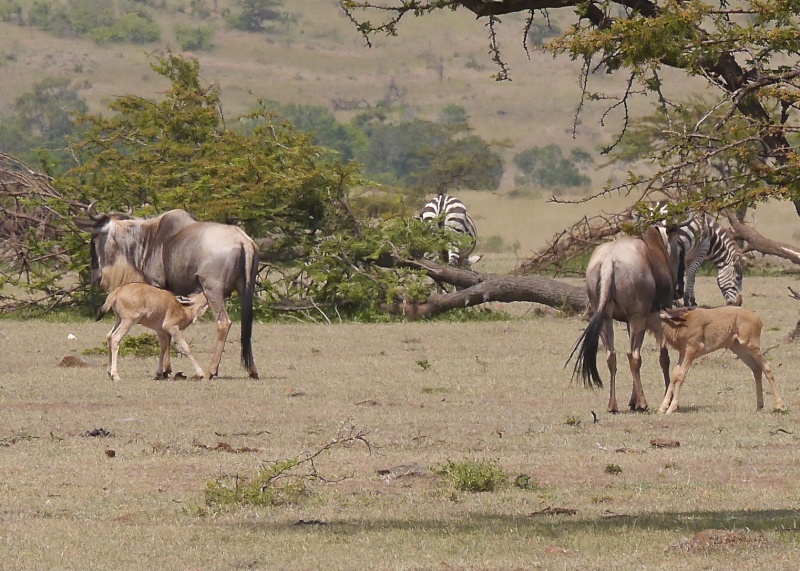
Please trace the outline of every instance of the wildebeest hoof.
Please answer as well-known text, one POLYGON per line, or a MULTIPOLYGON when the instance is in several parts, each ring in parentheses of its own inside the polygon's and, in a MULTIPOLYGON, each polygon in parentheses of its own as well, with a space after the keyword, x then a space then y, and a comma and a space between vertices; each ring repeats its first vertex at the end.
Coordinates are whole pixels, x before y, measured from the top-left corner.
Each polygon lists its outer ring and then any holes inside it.
POLYGON ((187 378, 186 374, 180 371, 176 373, 175 374, 173 378, 176 380, 184 380, 187 378))
POLYGON ((165 373, 158 374, 158 373, 154 376, 154 380, 167 380, 170 378, 168 373, 164 372, 165 373))

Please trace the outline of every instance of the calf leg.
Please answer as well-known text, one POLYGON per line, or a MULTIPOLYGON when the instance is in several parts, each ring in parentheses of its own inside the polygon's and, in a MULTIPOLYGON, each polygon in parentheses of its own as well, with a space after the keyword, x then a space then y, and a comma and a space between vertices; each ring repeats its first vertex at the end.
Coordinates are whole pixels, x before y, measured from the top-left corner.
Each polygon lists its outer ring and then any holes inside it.
POLYGON ((689 352, 680 354, 678 363, 672 373, 670 384, 667 390, 658 412, 669 414, 673 413, 678 407, 679 398, 682 386, 684 382, 695 356, 689 352))
POLYGON ((156 331, 159 339, 160 350, 157 370, 155 376, 155 380, 163 380, 168 378, 171 371, 170 360, 170 351, 171 337, 169 333, 163 329, 159 331, 156 331))
POLYGON ((181 351, 189 360, 195 371, 195 378, 200 379, 207 379, 209 378, 194 358, 188 345, 180 333, 180 329, 176 326, 173 326, 170 330, 171 335, 178 345, 178 346, 181 351))
POLYGON ((774 410, 782 410, 784 407, 784 403, 777 386, 770 364, 763 356, 758 347, 736 343, 730 349, 750 368, 753 373, 756 386, 757 406, 757 410, 763 409, 763 398, 762 371, 766 376, 773 394, 775 403, 774 410))
POLYGON ((110 357, 110 362, 109 375, 113 381, 121 381, 117 368, 119 348, 122 340, 135 323, 132 321, 123 321, 109 333, 109 339, 108 341, 110 357))

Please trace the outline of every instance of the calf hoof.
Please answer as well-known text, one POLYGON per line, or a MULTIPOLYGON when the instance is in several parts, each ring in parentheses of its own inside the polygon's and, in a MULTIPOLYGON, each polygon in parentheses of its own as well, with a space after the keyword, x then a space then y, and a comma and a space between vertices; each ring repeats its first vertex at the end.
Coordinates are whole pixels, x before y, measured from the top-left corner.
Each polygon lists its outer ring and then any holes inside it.
POLYGON ((169 373, 165 372, 161 373, 157 373, 154 377, 154 380, 167 380, 170 378, 169 373))

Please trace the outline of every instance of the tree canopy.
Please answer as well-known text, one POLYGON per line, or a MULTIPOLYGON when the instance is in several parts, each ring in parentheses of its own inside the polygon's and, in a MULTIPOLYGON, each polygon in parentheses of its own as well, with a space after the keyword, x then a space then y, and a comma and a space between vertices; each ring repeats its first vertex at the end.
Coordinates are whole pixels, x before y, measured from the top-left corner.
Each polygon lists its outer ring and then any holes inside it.
POLYGON ((800 215, 800 161, 797 150, 800 121, 800 63, 796 60, 800 49, 800 4, 790 1, 744 0, 740 2, 656 0, 395 0, 382 2, 341 0, 341 6, 368 43, 375 34, 397 35, 404 17, 423 17, 436 11, 467 10, 488 24, 488 44, 498 68, 497 79, 506 79, 509 73, 498 45, 495 25, 502 16, 516 12, 529 15, 519 37, 528 50, 528 35, 533 25, 556 11, 572 13, 573 25, 539 49, 581 62, 583 100, 609 98, 612 107, 626 110, 617 137, 607 152, 623 141, 632 119, 627 112, 630 101, 636 96, 655 95, 666 121, 659 135, 663 142, 652 154, 658 168, 631 178, 621 186, 603 191, 659 191, 684 202, 687 207, 704 210, 746 206, 772 198, 792 201, 800 215), (669 119, 688 102, 686 98, 667 96, 663 69, 673 68, 706 81, 709 93, 694 125, 677 124, 669 119), (624 76, 626 88, 615 98, 593 92, 592 73, 599 69, 624 76), (720 170, 717 166, 733 160, 739 168, 720 170))

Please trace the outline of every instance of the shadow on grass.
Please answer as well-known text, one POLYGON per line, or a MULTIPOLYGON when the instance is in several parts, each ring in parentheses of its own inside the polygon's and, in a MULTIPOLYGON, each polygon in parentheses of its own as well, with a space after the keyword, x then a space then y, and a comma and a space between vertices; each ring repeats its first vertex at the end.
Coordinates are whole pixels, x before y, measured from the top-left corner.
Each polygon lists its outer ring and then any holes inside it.
POLYGON ((352 533, 356 531, 382 532, 396 530, 429 533, 445 532, 449 534, 456 533, 496 532, 497 528, 530 529, 539 535, 554 538, 589 532, 600 535, 634 528, 646 531, 681 531, 690 534, 707 529, 741 530, 772 532, 800 532, 800 510, 784 509, 767 510, 742 510, 711 512, 679 512, 649 513, 638 515, 616 515, 585 518, 579 515, 531 515, 499 516, 473 512, 467 513, 461 518, 422 520, 365 519, 360 521, 344 520, 326 520, 319 525, 300 525, 303 521, 287 522, 265 521, 249 524, 259 528, 267 527, 282 528, 313 529, 330 533, 352 533))

